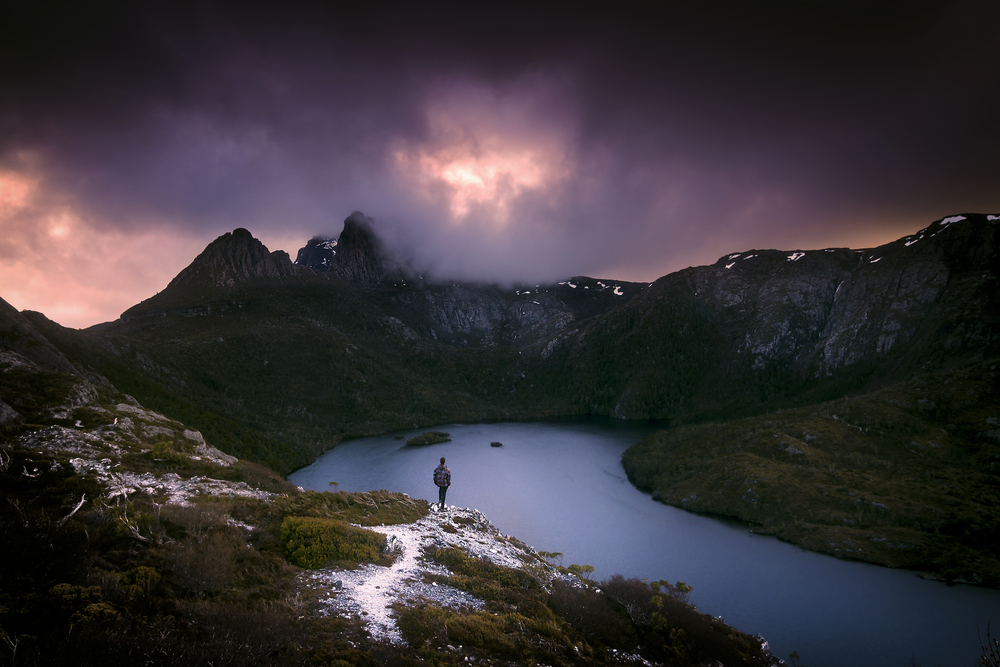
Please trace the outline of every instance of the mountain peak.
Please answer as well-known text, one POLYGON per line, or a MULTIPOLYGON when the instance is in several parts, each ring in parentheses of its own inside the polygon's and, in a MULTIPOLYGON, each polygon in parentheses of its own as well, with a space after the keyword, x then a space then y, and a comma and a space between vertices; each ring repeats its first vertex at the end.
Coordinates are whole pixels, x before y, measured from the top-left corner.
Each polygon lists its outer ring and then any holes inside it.
POLYGON ((249 280, 261 278, 270 279, 280 279, 292 276, 294 271, 290 258, 286 252, 280 251, 271 252, 245 228, 237 228, 233 232, 224 234, 213 241, 190 265, 180 272, 168 286, 168 288, 196 283, 206 284, 216 287, 232 287, 249 280))
POLYGON ((344 220, 344 227, 338 242, 338 262, 334 271, 340 276, 348 280, 364 284, 377 284, 387 277, 386 259, 383 244, 372 228, 372 220, 359 211, 355 211, 344 220))
POLYGON ((401 276, 406 272, 393 261, 381 239, 375 231, 371 219, 359 211, 355 211, 344 220, 343 229, 338 239, 318 235, 312 238, 297 254, 295 265, 332 273, 346 280, 364 285, 375 285, 394 276, 401 276))

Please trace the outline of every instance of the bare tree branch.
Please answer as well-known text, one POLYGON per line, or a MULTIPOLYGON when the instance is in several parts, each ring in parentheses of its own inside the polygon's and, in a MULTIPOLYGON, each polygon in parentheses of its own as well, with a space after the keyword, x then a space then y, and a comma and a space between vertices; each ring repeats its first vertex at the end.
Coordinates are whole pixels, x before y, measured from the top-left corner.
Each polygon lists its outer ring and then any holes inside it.
POLYGON ((61 526, 81 508, 85 501, 85 493, 83 493, 79 502, 70 513, 58 522, 57 525, 61 526))

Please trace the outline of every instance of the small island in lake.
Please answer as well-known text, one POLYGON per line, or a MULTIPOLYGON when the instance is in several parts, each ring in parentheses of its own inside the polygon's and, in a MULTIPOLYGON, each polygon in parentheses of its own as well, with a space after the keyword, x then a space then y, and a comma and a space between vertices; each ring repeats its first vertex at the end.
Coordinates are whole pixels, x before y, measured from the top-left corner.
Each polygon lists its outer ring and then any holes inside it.
POLYGON ((491 442, 491 447, 501 447, 503 446, 501 442, 493 441, 495 442, 491 442))
POLYGON ((407 445, 414 446, 437 444, 451 441, 449 433, 438 431, 430 431, 411 438, 406 442, 407 445))

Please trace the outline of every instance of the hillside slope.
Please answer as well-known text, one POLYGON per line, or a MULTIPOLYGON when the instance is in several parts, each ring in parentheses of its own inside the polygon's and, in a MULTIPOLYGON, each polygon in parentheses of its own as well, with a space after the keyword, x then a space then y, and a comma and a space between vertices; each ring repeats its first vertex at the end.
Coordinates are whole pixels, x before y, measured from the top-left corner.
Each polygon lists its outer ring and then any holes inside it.
POLYGON ((108 666, 229 664, 271 666, 285 665, 468 664, 469 660, 491 664, 614 665, 643 660, 689 665, 724 660, 726 665, 776 666, 760 637, 750 637, 686 604, 683 590, 618 578, 599 589, 552 565, 517 539, 501 536, 484 515, 469 509, 429 515, 427 502, 391 492, 349 493, 303 492, 263 467, 219 452, 188 426, 144 407, 105 380, 74 374, 28 325, 13 318, 34 359, 6 347, 0 351, 0 539, 5 547, 0 574, 0 665, 108 666), (358 588, 366 583, 393 584, 374 598, 358 588), (414 591, 429 591, 416 602, 414 591), (329 613, 346 608, 355 614, 329 613))
POLYGON ((690 510, 737 518, 751 524, 755 532, 770 534, 810 549, 840 557, 917 570, 930 577, 1000 587, 1000 361, 996 360, 960 370, 927 374, 870 393, 744 419, 687 426, 657 432, 623 453, 623 464, 631 481, 663 502, 690 510))

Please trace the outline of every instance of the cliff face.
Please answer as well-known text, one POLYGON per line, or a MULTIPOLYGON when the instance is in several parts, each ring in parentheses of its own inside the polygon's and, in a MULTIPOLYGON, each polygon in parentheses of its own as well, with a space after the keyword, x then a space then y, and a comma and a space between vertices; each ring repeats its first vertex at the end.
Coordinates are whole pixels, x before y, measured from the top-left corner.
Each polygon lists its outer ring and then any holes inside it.
POLYGON ((731 328, 746 331, 743 344, 731 351, 748 358, 757 369, 771 362, 781 362, 827 375, 850 365, 877 359, 910 344, 917 345, 924 355, 937 345, 973 359, 996 352, 997 306, 993 288, 997 278, 997 223, 986 216, 962 215, 940 220, 917 234, 871 250, 834 250, 787 253, 756 251, 725 257, 713 266, 694 271, 691 282, 697 295, 722 311, 720 320, 731 328))
MULTIPOLYGON (((856 250, 841 248, 806 251, 755 250, 727 255, 713 265, 692 268, 666 276, 650 285, 577 278, 553 285, 503 288, 470 284, 427 284, 414 276, 386 285, 387 270, 370 226, 346 222, 344 235, 352 245, 352 262, 337 270, 347 279, 369 286, 380 280, 379 302, 412 329, 431 338, 465 345, 506 343, 552 350, 568 338, 573 345, 588 347, 587 339, 572 327, 597 316, 585 329, 599 338, 605 328, 622 344, 654 349, 653 341, 645 346, 631 338, 671 336, 704 325, 706 354, 735 369, 758 372, 777 365, 804 377, 830 376, 843 368, 883 360, 905 348, 928 362, 945 350, 953 362, 965 363, 1000 354, 1000 311, 995 289, 1000 271, 997 216, 965 214, 946 217, 915 234, 874 249, 856 250)), ((655 363, 639 351, 640 362, 655 363)))
POLYGON ((790 395, 854 372, 896 380, 921 368, 950 368, 1000 355, 1000 307, 996 289, 1000 272, 998 216, 968 214, 948 217, 911 236, 868 250, 831 249, 812 251, 754 250, 725 256, 711 266, 695 267, 661 278, 621 308, 607 313, 556 344, 556 358, 563 368, 609 369, 588 374, 605 388, 596 408, 623 416, 668 416, 679 411, 710 411, 749 389, 758 395, 781 393, 790 395))
POLYGON ((512 344, 521 347, 542 345, 575 322, 607 312, 624 303, 643 288, 645 284, 616 281, 602 281, 589 278, 574 278, 560 283, 506 288, 493 285, 467 284, 428 284, 418 280, 399 284, 379 291, 376 295, 383 307, 415 330, 430 338, 462 346, 512 344))
MULTIPOLYGON (((919 356, 934 356, 934 349, 946 351, 953 361, 976 361, 998 353, 998 316, 996 288, 999 268, 997 251, 1000 228, 989 216, 961 215, 943 219, 912 236, 869 250, 827 253, 832 260, 819 267, 803 266, 800 271, 783 273, 780 268, 751 273, 751 280, 761 288, 749 329, 758 334, 743 353, 753 355, 755 364, 781 360, 828 375, 853 364, 878 360, 895 351, 911 348, 919 356)), ((814 251, 798 261, 807 261, 814 251)))

